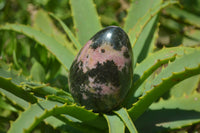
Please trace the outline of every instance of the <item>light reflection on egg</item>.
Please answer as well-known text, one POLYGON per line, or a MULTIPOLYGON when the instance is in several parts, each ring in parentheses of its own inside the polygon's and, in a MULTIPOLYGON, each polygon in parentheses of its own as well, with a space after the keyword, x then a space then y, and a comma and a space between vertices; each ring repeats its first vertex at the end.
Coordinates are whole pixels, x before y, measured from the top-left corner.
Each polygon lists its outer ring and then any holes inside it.
POLYGON ((116 26, 111 26, 106 28, 105 28, 94 35, 82 48, 73 62, 70 69, 69 78, 69 83, 70 91, 73 97, 77 103, 84 106, 88 109, 92 109, 96 112, 109 112, 114 109, 120 106, 127 94, 130 88, 132 81, 133 72, 132 67, 132 61, 133 57, 129 39, 126 33, 120 28, 116 26))

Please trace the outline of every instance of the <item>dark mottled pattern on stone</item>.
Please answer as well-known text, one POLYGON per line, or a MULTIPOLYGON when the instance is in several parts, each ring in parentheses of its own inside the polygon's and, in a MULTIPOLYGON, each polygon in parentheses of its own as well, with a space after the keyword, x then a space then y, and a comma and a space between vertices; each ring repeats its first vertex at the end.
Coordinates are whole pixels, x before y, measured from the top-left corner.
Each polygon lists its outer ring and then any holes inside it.
MULTIPOLYGON (((89 84, 88 76, 89 77, 96 77, 94 82, 97 83, 102 83, 106 84, 110 83, 114 86, 119 87, 121 83, 122 82, 123 82, 127 85, 128 84, 130 84, 128 79, 124 80, 124 78, 122 79, 119 77, 129 77, 129 75, 126 71, 120 72, 117 68, 113 61, 108 61, 103 64, 99 64, 98 62, 96 69, 92 69, 83 74, 83 69, 79 69, 79 65, 83 63, 74 61, 70 70, 70 85, 72 90, 73 88, 73 92, 72 94, 76 101, 82 105, 87 105, 86 107, 89 109, 94 109, 95 112, 106 112, 111 110, 117 106, 120 102, 120 100, 115 98, 111 96, 103 95, 101 93, 102 88, 97 87, 93 89, 99 92, 94 94, 87 90, 81 88, 80 86, 84 86, 89 84), (85 100, 82 96, 83 92, 87 95, 88 99, 85 100), (107 103, 105 102, 109 100, 113 102, 107 103)), ((126 91, 124 87, 122 87, 123 91, 126 91)), ((111 88, 109 89, 113 89, 115 88, 111 88)), ((124 70, 126 69, 125 67, 124 70)))
POLYGON ((103 64, 103 65, 98 63, 96 68, 89 71, 86 73, 91 77, 96 77, 94 82, 99 83, 110 83, 114 86, 119 87, 120 83, 119 78, 119 69, 118 71, 117 67, 113 61, 108 61, 103 64))
POLYGON ((131 86, 133 73, 132 66, 132 52, 129 40, 127 35, 121 28, 113 26, 106 28, 94 35, 91 39, 91 45, 89 42, 86 48, 90 47, 92 54, 86 52, 82 52, 80 56, 81 50, 77 57, 72 64, 70 70, 69 76, 69 80, 70 90, 75 101, 81 105, 85 105, 87 109, 92 109, 96 112, 109 112, 119 107, 123 101, 127 94, 131 86), (103 44, 111 45, 111 50, 118 51, 119 55, 115 54, 111 56, 109 54, 109 58, 100 63, 99 61, 92 58, 93 51, 99 51, 103 55, 101 59, 108 56, 109 52, 108 50, 103 48, 103 44), (89 63, 83 63, 83 61, 87 62, 90 59, 97 61, 92 66, 88 67, 89 63), (125 62, 124 65, 117 65, 116 62, 120 64, 118 61, 120 59, 125 62), (105 88, 101 88, 106 86, 109 93, 105 92, 105 88), (115 62, 113 59, 115 56, 115 62), (125 51, 123 46, 125 46, 125 51), (113 94, 109 92, 114 92, 113 94), (98 50, 94 50, 98 48, 98 50), (102 44, 102 49, 101 47, 102 44))
POLYGON ((130 43, 127 35, 120 27, 112 26, 105 28, 93 36, 90 40, 92 40, 94 43, 90 46, 94 49, 96 49, 96 48, 101 46, 102 44, 107 43, 111 44, 113 47, 115 49, 120 51, 122 46, 123 46, 123 45, 127 47, 127 46, 131 44, 128 43, 130 43), (111 34, 111 38, 110 36, 111 34))
POLYGON ((124 57, 126 58, 130 58, 128 51, 127 51, 123 53, 124 57))

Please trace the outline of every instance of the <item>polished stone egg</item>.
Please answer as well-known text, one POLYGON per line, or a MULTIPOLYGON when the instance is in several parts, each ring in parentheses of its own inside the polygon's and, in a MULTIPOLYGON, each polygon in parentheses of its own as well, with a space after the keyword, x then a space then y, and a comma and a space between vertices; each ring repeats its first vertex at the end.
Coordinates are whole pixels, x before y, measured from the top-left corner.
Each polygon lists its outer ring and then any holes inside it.
POLYGON ((127 94, 128 93, 132 83, 133 69, 132 65, 133 59, 132 49, 130 43, 128 36, 120 27, 114 26, 109 26, 98 32, 87 42, 79 52, 72 64, 70 69, 69 76, 69 88, 72 95, 75 101, 81 105, 86 107, 87 109, 91 109, 95 112, 102 112, 104 113, 109 112, 120 107, 127 94))

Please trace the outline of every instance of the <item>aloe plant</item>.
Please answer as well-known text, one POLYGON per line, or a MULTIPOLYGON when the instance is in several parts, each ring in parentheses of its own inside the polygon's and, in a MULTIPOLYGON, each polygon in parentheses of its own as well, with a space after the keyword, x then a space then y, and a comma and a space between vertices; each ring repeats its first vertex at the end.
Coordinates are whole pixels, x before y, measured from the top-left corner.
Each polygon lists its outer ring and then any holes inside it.
MULTIPOLYGON (((31 61, 31 65, 19 61, 17 57, 20 51, 16 51, 19 40, 14 39, 8 44, 15 48, 11 49, 12 61, 4 61, 4 51, 1 52, 2 58, 0 62, 0 108, 18 115, 16 119, 6 119, 6 116, 0 116, 1 122, 6 123, 11 121, 7 132, 11 133, 30 132, 47 127, 54 128, 49 132, 95 132, 123 133, 128 132, 134 133, 141 132, 161 132, 172 131, 200 123, 200 96, 198 88, 200 76, 200 41, 198 36, 199 32, 199 17, 187 10, 180 10, 180 5, 188 8, 186 2, 173 0, 159 0, 155 1, 151 0, 146 1, 140 0, 133 0, 130 5, 123 23, 125 24, 120 26, 125 30, 129 36, 134 56, 133 77, 133 83, 127 96, 123 103, 123 107, 108 113, 94 113, 93 110, 87 110, 86 108, 75 103, 68 89, 68 82, 67 78, 70 67, 76 55, 83 45, 97 32, 102 29, 101 19, 97 13, 95 4, 90 0, 70 0, 69 3, 71 10, 74 26, 74 30, 63 22, 59 17, 52 13, 48 13, 44 10, 38 10, 33 19, 32 26, 23 24, 9 23, 0 25, 0 31, 4 34, 9 36, 15 38, 17 34, 23 34, 23 37, 32 39, 35 44, 29 44, 22 40, 20 46, 25 50, 29 49, 29 52, 20 53, 30 58, 32 55, 31 61), (166 27, 175 35, 181 24, 193 26, 192 30, 186 30, 182 36, 183 40, 183 46, 164 47, 160 49, 154 45, 158 42, 164 45, 162 41, 162 37, 167 37, 161 34, 166 27), (65 33, 61 32, 58 27, 62 27, 65 33), (60 86, 60 82, 64 82, 64 86, 60 86), (32 53, 31 48, 37 49, 32 53), (184 15, 184 20, 179 17, 184 15), (60 77, 66 77, 66 78, 58 79, 60 77), (174 20, 180 21, 180 24, 174 20)), ((3 132, 5 130, 0 128, 3 132)))

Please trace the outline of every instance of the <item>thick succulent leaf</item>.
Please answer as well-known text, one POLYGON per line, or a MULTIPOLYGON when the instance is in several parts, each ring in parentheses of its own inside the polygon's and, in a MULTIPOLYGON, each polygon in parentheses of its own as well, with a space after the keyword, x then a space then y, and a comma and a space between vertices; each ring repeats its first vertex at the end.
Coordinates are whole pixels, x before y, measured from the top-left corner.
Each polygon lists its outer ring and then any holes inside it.
MULTIPOLYGON (((11 126, 9 130, 7 131, 11 133, 14 132, 28 132, 27 129, 31 130, 30 127, 30 126, 34 126, 33 124, 37 125, 36 124, 35 122, 34 124, 34 121, 38 123, 39 123, 39 117, 37 119, 36 116, 41 116, 41 111, 39 110, 45 111, 45 108, 42 107, 45 105, 42 106, 41 104, 37 103, 32 105, 30 104, 28 109, 24 112, 20 114, 16 121, 11 123, 11 126), (38 106, 38 108, 34 107, 37 106, 38 106), (30 109, 31 107, 31 111, 30 109), (33 106, 34 105, 36 106, 33 106), (27 122, 24 122, 25 121, 27 122)), ((51 104, 46 103, 45 107, 46 107, 46 110, 48 106, 50 110, 52 108, 56 105, 52 104, 52 106, 49 105, 51 104)), ((62 106, 62 104, 60 103, 56 103, 57 107, 62 106)))
MULTIPOLYGON (((10 82, 12 82, 12 84, 16 86, 21 87, 21 91, 25 92, 25 96, 27 93, 28 95, 26 96, 31 95, 23 90, 23 86, 21 86, 21 83, 25 81, 26 81, 25 77, 23 77, 21 73, 22 73, 21 69, 20 71, 16 71, 11 68, 11 65, 8 65, 1 61, 0 62, 0 77, 4 78, 4 80, 10 79, 10 82)), ((0 88, 0 94, 5 97, 5 98, 9 100, 10 104, 11 104, 15 107, 17 107, 17 108, 22 110, 24 108, 28 107, 28 101, 27 101, 22 97, 17 95, 20 95, 19 92, 15 93, 15 90, 11 91, 9 90, 11 89, 6 90, 8 89, 0 88)))
POLYGON ((167 121, 160 121, 160 123, 155 124, 158 125, 161 127, 167 128, 174 129, 180 128, 185 126, 189 126, 193 124, 198 123, 200 122, 200 108, 199 104, 200 100, 200 93, 194 92, 194 93, 187 95, 188 94, 183 95, 180 97, 171 97, 171 98, 166 100, 160 99, 159 102, 157 102, 151 105, 150 108, 151 110, 155 111, 164 109, 169 110, 179 110, 179 114, 177 111, 178 117, 169 115, 169 120, 167 121))
MULTIPOLYGON (((18 110, 22 111, 28 108, 29 107, 29 103, 26 101, 20 98, 9 92, 5 90, 0 88, 0 94, 7 99, 8 99, 10 104, 18 110)), ((75 125, 71 122, 65 120, 67 119, 59 119, 55 117, 51 116, 44 120, 45 123, 54 127, 55 128, 57 128, 61 127, 66 126, 66 122, 68 124, 75 125)), ((73 127, 67 127, 71 129, 73 127)))
POLYGON ((82 47, 73 34, 67 26, 68 25, 65 25, 63 21, 53 14, 51 12, 50 15, 58 21, 61 25, 68 36, 75 45, 78 50, 82 49, 80 48, 82 47))
POLYGON ((109 133, 124 133, 125 131, 125 126, 122 120, 116 115, 108 115, 104 114, 105 119, 106 118, 108 125, 109 129, 109 133))
POLYGON ((30 71, 31 76, 34 81, 40 82, 44 82, 45 80, 45 70, 43 66, 37 61, 35 61, 30 71))
POLYGON ((198 15, 195 15, 195 14, 179 8, 174 6, 172 6, 167 8, 166 8, 164 13, 166 13, 166 14, 171 16, 172 17, 177 20, 182 21, 186 23, 190 24, 197 27, 200 27, 199 20, 200 22, 200 19, 198 15))
POLYGON ((0 26, 0 30, 10 30, 14 31, 19 32, 28 36, 36 41, 43 46, 55 56, 61 64, 63 64, 66 69, 69 70, 70 67, 73 60, 75 56, 75 54, 64 46, 58 42, 52 37, 47 35, 40 31, 34 29, 28 26, 15 24, 5 24, 7 25, 0 26))
POLYGON ((71 7, 72 11, 73 21, 74 19, 75 30, 77 34, 76 34, 81 45, 83 45, 97 32, 101 29, 101 25, 96 11, 95 6, 92 0, 70 0, 71 7))
POLYGON ((0 61, 0 76, 6 78, 11 78, 13 83, 18 85, 22 84, 20 83, 25 81, 25 79, 22 75, 22 70, 16 71, 12 69, 12 64, 8 65, 4 62, 2 61, 0 61))
POLYGON ((47 95, 46 98, 50 100, 60 102, 64 104, 65 103, 67 103, 69 105, 74 104, 72 102, 65 98, 59 96, 53 95, 47 95))
POLYGON ((10 104, 15 107, 15 108, 19 110, 23 110, 28 107, 29 103, 23 99, 15 95, 8 91, 1 88, 0 89, 0 94, 4 97, 9 100, 9 104, 10 104))
MULTIPOLYGON (((79 120, 72 117, 68 115, 56 115, 55 117, 59 120, 65 123, 66 124, 60 123, 60 125, 63 125, 61 127, 57 126, 57 128, 58 128, 65 131, 74 133, 89 133, 87 132, 96 133, 100 133, 105 132, 104 129, 102 130, 95 127, 90 126, 92 125, 87 125, 83 123, 79 120)), ((52 118, 54 118, 53 116, 52 118)), ((46 122, 46 119, 45 120, 46 122)))
POLYGON ((48 15, 44 10, 38 10, 33 16, 32 20, 33 22, 32 21, 34 28, 35 28, 42 31, 47 34, 49 35, 54 34, 55 34, 56 28, 52 21, 48 15))
POLYGON ((137 64, 134 70, 133 83, 133 84, 127 97, 126 102, 127 106, 128 106, 133 103, 134 99, 139 96, 142 95, 144 87, 143 89, 143 87, 144 83, 149 76, 158 68, 164 64, 166 64, 170 61, 174 61, 176 56, 180 56, 184 54, 184 51, 191 52, 196 50, 194 48, 180 47, 176 47, 174 48, 165 48, 159 51, 149 55, 144 61, 139 64, 137 64), (130 99, 131 97, 131 101, 130 99))
MULTIPOLYGON (((192 51, 184 51, 184 52, 183 56, 184 56, 188 54, 188 55, 193 53, 194 54, 193 57, 194 59, 193 60, 194 64, 190 64, 193 65, 197 64, 195 65, 197 65, 200 60, 199 58, 198 60, 199 56, 200 55, 196 54, 197 55, 195 58, 195 53, 200 53, 200 49, 198 48, 195 49, 195 50, 191 52, 192 51)), ((184 68, 182 68, 183 66, 185 64, 183 63, 189 61, 186 59, 188 58, 192 58, 190 57, 185 56, 187 57, 184 61, 185 62, 182 62, 180 63, 182 64, 178 64, 180 65, 175 67, 176 69, 176 71, 174 71, 170 70, 171 73, 175 73, 173 72, 177 73, 175 72, 179 70, 177 68, 181 67, 179 68, 182 69, 184 68)), ((146 87, 143 93, 143 96, 146 92, 146 91, 150 90, 152 87, 151 85, 147 86, 147 89, 146 87)), ((172 64, 178 61, 180 61, 176 59, 183 58, 185 58, 181 56, 176 56, 176 58, 175 62, 172 62, 172 64)), ((161 76, 169 76, 169 74, 163 74, 162 72, 160 76, 160 72, 158 75, 158 77, 161 76)), ((161 72, 164 71, 166 71, 164 66, 163 68, 162 66, 161 71, 161 72)), ((167 70, 169 65, 171 68, 171 62, 169 61, 167 68, 167 70)), ((158 82, 157 80, 153 81, 154 83, 158 83, 161 79, 160 78, 158 82)), ((187 64, 184 69, 186 69, 187 69, 187 66, 190 66, 189 64, 185 63, 186 64, 187 64)), ((184 81, 182 80, 178 80, 178 84, 180 81, 184 81)), ((155 75, 155 79, 157 78, 157 75, 155 75)), ((176 79, 175 82, 177 81, 176 79)), ((197 74, 198 76, 198 73, 197 74)))
POLYGON ((151 0, 145 1, 141 1, 143 0, 135 1, 136 0, 132 1, 132 4, 128 13, 124 28, 128 33, 133 49, 134 57, 134 67, 137 62, 141 62, 148 54, 150 47, 151 41, 153 41, 153 36, 156 29, 157 24, 158 20, 158 16, 157 13, 163 8, 171 4, 173 4, 177 2, 175 1, 170 1, 172 0, 166 1, 159 0, 155 1, 151 0))
MULTIPOLYGON (((61 132, 78 133, 89 133, 87 132, 96 133, 100 133, 104 131, 99 131, 99 130, 92 127, 90 127, 90 129, 84 125, 78 122, 70 120, 71 119, 62 115, 59 116, 56 116, 57 120, 60 120, 61 121, 59 125, 56 126, 58 130, 59 129, 61 132)), ((50 117, 46 118, 49 120, 50 117)), ((54 118, 53 116, 52 118, 54 118)), ((52 122, 51 120, 50 122, 52 122)))
POLYGON ((185 32, 185 37, 183 39, 183 45, 186 46, 192 46, 190 47, 195 46, 199 46, 200 44, 200 37, 199 39, 200 34, 200 30, 196 29, 192 29, 185 32))
MULTIPOLYGON (((56 95, 60 96, 59 98, 65 99, 66 103, 72 103, 66 100, 71 99, 72 99, 70 95, 62 90, 53 87, 47 86, 44 84, 40 84, 32 82, 28 82, 28 80, 22 75, 21 74, 22 72, 20 71, 18 72, 14 70, 9 66, 5 64, 2 62, 0 62, 0 74, 7 78, 12 78, 12 82, 17 85, 22 85, 23 87, 26 91, 30 91, 30 88, 34 90, 34 89, 38 91, 33 91, 33 93, 39 95, 43 94, 45 98, 46 95, 56 95), (37 93, 38 92, 40 93, 37 93)), ((22 111, 28 108, 29 104, 28 102, 20 97, 16 96, 15 93, 12 93, 1 88, 0 89, 0 93, 4 98, 8 100, 10 105, 12 105, 16 109, 22 111)), ((49 125, 53 126, 55 128, 59 128, 59 126, 63 126, 62 127, 66 125, 66 119, 64 119, 65 121, 64 123, 62 118, 61 120, 60 120, 52 116, 47 118, 50 118, 48 119, 43 120, 49 125)), ((68 122, 68 124, 71 124, 73 122, 68 122)), ((71 129, 73 127, 67 127, 71 129)))
POLYGON ((63 100, 69 104, 72 104, 70 103, 74 102, 72 97, 71 94, 61 89, 56 88, 54 87, 48 86, 45 84, 41 84, 33 82, 26 82, 22 83, 25 89, 28 91, 32 92, 36 95, 38 95, 42 97, 51 96, 57 96, 61 98, 63 98, 66 100, 63 100))
POLYGON ((170 132, 170 130, 177 129, 183 129, 183 127, 190 126, 193 124, 198 123, 200 122, 200 113, 192 110, 188 110, 172 109, 167 109, 151 110, 151 109, 146 112, 134 122, 137 128, 140 133, 155 133, 166 132, 170 132))
MULTIPOLYGON (((0 77, 4 78, 6 81, 6 79, 10 79, 13 85, 14 84, 16 86, 20 86, 27 95, 31 95, 33 94, 41 97, 44 97, 48 95, 53 95, 58 96, 65 99, 65 101, 69 101, 66 103, 72 103, 73 101, 73 99, 71 95, 65 91, 64 90, 49 86, 48 86, 45 84, 37 83, 29 81, 26 77, 21 74, 22 73, 21 69, 19 72, 15 70, 3 62, 0 62, 0 77), (29 93, 33 93, 31 94, 29 93)), ((10 101, 16 102, 16 104, 23 108, 26 108, 28 104, 26 100, 18 96, 17 93, 10 92, 10 90, 5 91, 5 93, 3 89, 1 89, 5 96, 12 100, 10 101)))
POLYGON ((199 81, 200 79, 200 75, 195 75, 197 76, 194 76, 184 80, 177 84, 173 87, 170 89, 170 96, 179 97, 183 95, 184 94, 188 94, 188 95, 192 93, 197 89, 195 88, 198 88, 199 81))
POLYGON ((184 46, 192 46, 190 47, 198 46, 200 43, 200 37, 199 39, 200 34, 200 30, 194 27, 191 27, 183 24, 176 20, 168 18, 163 17, 162 16, 160 20, 163 27, 169 30, 168 31, 166 34, 166 30, 161 30, 158 42, 164 45, 171 44, 172 44, 176 46, 182 44, 184 46), (185 32, 182 32, 183 31, 185 32))
MULTIPOLYGON (((164 48, 161 50, 159 50, 159 51, 149 55, 144 61, 139 64, 137 64, 134 71, 134 75, 133 80, 135 83, 134 82, 134 87, 137 89, 136 87, 140 86, 143 81, 149 76, 158 68, 164 64, 166 64, 170 61, 174 61, 176 57, 177 56, 181 56, 185 53, 183 52, 191 52, 195 51, 195 48, 181 47, 176 47, 172 48, 164 48)), ((198 49, 200 50, 199 47, 198 49)))
POLYGON ((32 94, 31 94, 27 92, 23 89, 23 86, 19 85, 15 85, 17 84, 13 83, 11 78, 5 78, 1 76, 3 75, 0 75, 0 81, 1 85, 0 83, 0 88, 2 88, 6 90, 7 91, 8 91, 13 94, 25 100, 26 101, 31 102, 29 103, 33 103, 37 102, 36 96, 35 98, 32 94))
POLYGON ((151 40, 150 45, 149 43, 149 48, 146 53, 147 56, 154 52, 157 47, 156 45, 159 35, 159 29, 160 23, 157 23, 156 28, 155 26, 155 31, 151 40))
POLYGON ((188 11, 192 12, 196 14, 199 14, 200 12, 200 0, 191 1, 185 0, 180 0, 180 4, 185 8, 183 9, 190 10, 188 11))
MULTIPOLYGON (((45 100, 47 101, 41 101, 35 104, 29 105, 31 106, 22 113, 20 115, 15 122, 11 123, 11 126, 8 132, 10 133, 15 132, 29 132, 40 122, 46 118, 50 116, 64 114, 66 114, 79 120, 79 122, 87 122, 95 120, 95 124, 99 124, 103 122, 104 124, 104 119, 97 114, 94 113, 83 108, 84 107, 79 107, 75 105, 70 105, 64 104, 58 103, 60 102, 45 100), (25 123, 23 122, 26 121, 25 123)), ((92 130, 92 128, 88 128, 87 126, 83 127, 82 125, 81 130, 86 131, 92 130)))
POLYGON ((150 10, 151 9, 158 4, 162 3, 161 2, 161 0, 154 1, 152 0, 145 1, 145 4, 144 1, 140 0, 136 1, 137 0, 133 0, 129 9, 128 8, 128 13, 125 19, 124 30, 127 32, 135 26, 138 22, 139 21, 146 15, 144 14, 147 14, 150 10))
POLYGON ((153 1, 151 0, 147 2, 149 3, 148 5, 145 0, 145 3, 141 0, 139 1, 133 1, 132 6, 130 9, 129 14, 128 14, 125 26, 125 30, 128 31, 129 36, 132 46, 134 46, 135 45, 137 40, 144 28, 153 17, 153 16, 157 15, 157 14, 161 9, 170 5, 173 4, 177 3, 177 1, 172 0, 164 1, 160 0, 151 2, 153 1), (137 13, 137 15, 134 14, 137 13), (134 24, 131 23, 134 22, 134 24), (146 6, 148 7, 143 7, 146 6))
POLYGON ((69 49, 76 54, 77 52, 73 47, 73 45, 66 39, 66 35, 65 35, 57 29, 57 28, 54 24, 50 17, 49 17, 48 13, 43 10, 38 10, 34 16, 33 18, 33 22, 34 28, 35 28, 41 31, 49 36, 55 37, 54 38, 55 40, 69 49))
POLYGON ((200 93, 195 93, 194 93, 187 95, 183 95, 180 97, 172 97, 169 99, 165 100, 161 99, 157 102, 152 104, 149 108, 150 108, 150 110, 144 113, 136 122, 140 132, 145 132, 149 131, 153 133, 156 132, 164 130, 172 129, 176 129, 191 125, 200 122, 200 108, 199 104, 200 100, 200 93), (150 119, 152 121, 147 121, 150 119), (145 128, 142 127, 146 126, 145 127, 145 128))
MULTIPOLYGON (((0 95, 0 108, 7 110, 8 110, 16 112, 17 110, 12 106, 7 103, 3 98, 4 97, 0 95)), ((1 89, 1 88, 0 87, 0 89, 1 89)))
POLYGON ((136 120, 140 115, 144 113, 147 108, 156 100, 172 87, 176 84, 185 79, 195 75, 200 74, 200 54, 199 50, 196 51, 188 53, 190 54, 185 54, 179 58, 178 58, 173 62, 168 64, 168 66, 159 73, 158 76, 156 76, 151 85, 149 88, 146 88, 145 92, 144 92, 142 97, 140 97, 138 101, 132 105, 134 106, 132 107, 128 110, 130 115, 133 120, 136 120))
POLYGON ((46 118, 44 122, 46 123, 44 124, 50 125, 55 129, 61 129, 62 130, 61 126, 62 127, 63 127, 67 124, 66 123, 60 120, 59 119, 52 116, 51 116, 47 118, 46 118))
POLYGON ((139 63, 146 58, 149 52, 151 46, 152 40, 153 42, 153 37, 156 30, 156 28, 158 24, 158 15, 157 15, 153 17, 144 28, 137 40, 133 48, 133 52, 134 54, 133 59, 134 57, 134 63, 133 68, 137 62, 138 63, 139 63))
POLYGON ((137 130, 132 121, 131 118, 130 118, 128 113, 126 109, 124 108, 119 109, 121 110, 114 111, 121 119, 124 123, 131 133, 137 133, 137 130))
POLYGON ((172 96, 171 98, 164 100, 165 99, 160 99, 158 102, 154 103, 150 106, 150 109, 154 110, 163 109, 161 108, 170 109, 175 109, 177 108, 183 110, 193 110, 199 112, 200 112, 200 105, 199 107, 200 99, 200 93, 196 92, 195 92, 191 94, 185 94, 180 97, 174 97, 172 96))

